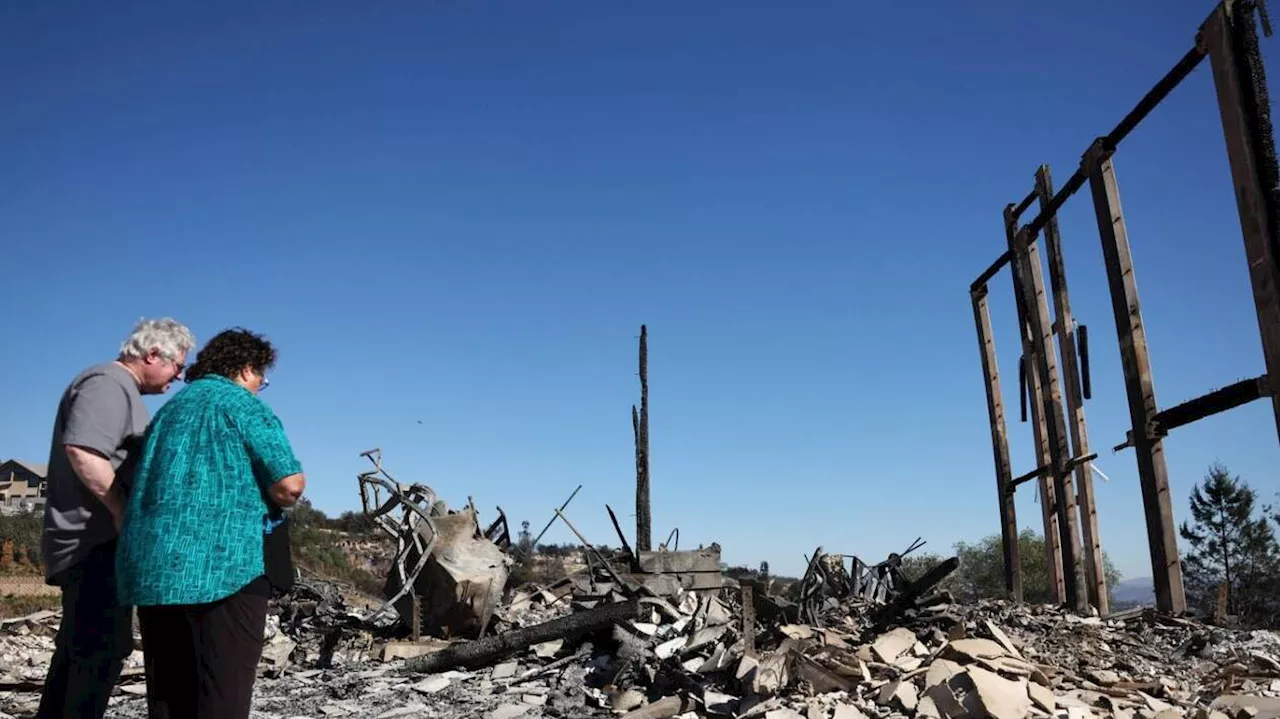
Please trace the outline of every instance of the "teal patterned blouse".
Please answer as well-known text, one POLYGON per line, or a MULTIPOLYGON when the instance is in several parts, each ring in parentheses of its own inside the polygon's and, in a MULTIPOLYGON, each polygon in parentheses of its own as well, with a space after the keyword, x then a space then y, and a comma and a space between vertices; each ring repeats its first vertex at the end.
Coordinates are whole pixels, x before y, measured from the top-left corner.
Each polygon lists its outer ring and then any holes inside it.
POLYGON ((229 379, 209 374, 186 385, 157 411, 147 431, 135 473, 117 549, 117 581, 119 600, 124 605, 143 606, 209 603, 228 597, 264 573, 263 532, 268 509, 266 489, 279 480, 302 471, 277 417, 261 399, 229 379))

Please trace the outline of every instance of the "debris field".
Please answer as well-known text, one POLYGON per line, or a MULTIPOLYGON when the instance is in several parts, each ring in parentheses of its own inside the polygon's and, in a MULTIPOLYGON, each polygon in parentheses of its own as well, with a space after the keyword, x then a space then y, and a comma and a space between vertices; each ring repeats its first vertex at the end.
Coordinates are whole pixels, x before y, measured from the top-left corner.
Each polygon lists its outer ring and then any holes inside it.
MULTIPOLYGON (((899 717, 1022 719, 1028 717, 1145 719, 1183 717, 1262 719, 1280 714, 1280 634, 1219 628, 1142 609, 1104 618, 1072 614, 1058 608, 993 601, 959 604, 946 593, 911 591, 947 567, 912 582, 888 565, 832 572, 835 563, 818 551, 800 590, 805 604, 772 596, 759 585, 725 579, 719 588, 654 592, 615 569, 598 566, 549 586, 527 584, 507 590, 483 637, 407 639, 404 626, 336 582, 306 579, 272 603, 254 703, 254 717, 477 717, 501 719, 515 717, 761 717, 765 719, 861 719, 899 717)), ((33 716, 59 617, 55 611, 0 622, 0 711, 9 717, 33 716)), ((130 656, 109 716, 145 717, 141 652, 130 656)), ((672 551, 666 562, 676 569, 689 553, 672 551)))

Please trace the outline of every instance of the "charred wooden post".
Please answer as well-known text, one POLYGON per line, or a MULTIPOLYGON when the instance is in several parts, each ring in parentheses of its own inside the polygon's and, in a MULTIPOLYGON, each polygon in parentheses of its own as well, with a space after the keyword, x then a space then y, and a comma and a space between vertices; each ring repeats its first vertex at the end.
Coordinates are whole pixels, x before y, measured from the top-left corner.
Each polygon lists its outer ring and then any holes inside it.
POLYGON ((1113 147, 1101 137, 1084 156, 1084 166, 1088 174, 1102 246, 1119 343, 1145 515, 1158 610, 1178 614, 1185 612, 1186 604, 1168 481, 1168 473, 1161 440, 1153 430, 1158 410, 1132 260, 1112 160, 1113 147))
MULTIPOLYGON (((1083 383, 1065 272, 1065 265, 1057 218, 1054 214, 1045 225, 1044 237, 1056 316, 1055 327, 1061 352, 1063 377, 1066 387, 1066 402, 1073 457, 1084 457, 1090 454, 1090 449, 1083 402, 1083 383)), ((1086 589, 1089 602, 1105 617, 1109 610, 1090 462, 1079 462, 1075 468, 1075 479, 1078 496, 1086 589)), ((1046 208, 1053 197, 1053 184, 1049 167, 1043 164, 1036 173, 1036 188, 1041 208, 1046 208)))
POLYGON ((754 605, 755 589, 756 585, 754 581, 744 580, 740 583, 742 603, 741 611, 742 631, 742 639, 744 646, 744 657, 757 658, 755 631, 756 627, 756 614, 754 605))
POLYGON ((651 550, 651 518, 649 456, 649 426, 647 360, 647 327, 642 324, 639 342, 639 373, 641 388, 641 403, 638 415, 635 406, 632 407, 633 431, 635 438, 637 484, 636 482, 636 552, 651 550))
MULTIPOLYGON (((1046 372, 1039 367, 1034 350, 1035 338, 1040 335, 1031 323, 1035 303, 1034 296, 1029 300, 1024 287, 1028 279, 1024 252, 1015 252, 1017 237, 1017 221, 1011 204, 1005 211, 1006 240, 1010 251, 1017 258, 1011 264, 1011 273, 1022 340, 1024 362, 1030 362, 1031 366, 1026 373, 1038 467, 1057 467, 1043 396, 1041 385, 1046 372)), ((1058 472, 1054 471, 1038 475, 1044 530, 1047 572, 1055 603, 1063 604, 1068 601, 1064 571, 1065 566, 1062 543, 1061 514, 1059 509, 1058 472)))
POLYGON ((979 289, 971 291, 971 296, 985 385, 995 467, 1003 553, 1005 587, 1012 601, 1022 602, 1022 574, 1020 566, 1019 543, 1015 498, 1011 485, 1012 473, 999 371, 990 316, 987 285, 982 285, 979 289))
POLYGON ((1032 242, 1018 242, 1015 251, 1014 271, 1020 274, 1030 342, 1029 353, 1040 381, 1040 393, 1032 398, 1032 407, 1039 405, 1048 449, 1050 473, 1054 480, 1054 492, 1062 561, 1062 577, 1067 605, 1079 610, 1085 607, 1080 556, 1080 540, 1074 484, 1067 466, 1070 452, 1062 407, 1056 360, 1042 267, 1037 245, 1032 242))
MULTIPOLYGON (((1268 378, 1280 378, 1280 204, 1275 189, 1280 183, 1266 81, 1253 15, 1256 3, 1228 0, 1217 7, 1202 27, 1197 45, 1209 55, 1235 192, 1268 378)), ((1280 390, 1280 379, 1271 380, 1273 412, 1280 435, 1280 390)))
POLYGON ((527 648, 535 644, 558 639, 569 639, 625 622, 638 619, 643 605, 637 601, 614 603, 561 617, 538 625, 517 629, 482 639, 457 643, 437 652, 409 660, 404 667, 409 671, 432 673, 458 667, 472 667, 483 666, 504 655, 527 648))

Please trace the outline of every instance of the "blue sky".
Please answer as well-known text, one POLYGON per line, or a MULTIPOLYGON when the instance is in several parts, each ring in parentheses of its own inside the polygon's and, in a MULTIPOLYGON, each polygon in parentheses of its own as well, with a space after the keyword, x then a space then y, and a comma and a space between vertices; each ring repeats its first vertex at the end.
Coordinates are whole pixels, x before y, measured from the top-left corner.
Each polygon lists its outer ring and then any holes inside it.
MULTIPOLYGON (((267 332, 281 352, 267 397, 284 421, 307 470, 312 501, 331 513, 358 506, 359 452, 378 445, 398 478, 428 482, 455 506, 472 496, 487 521, 496 504, 537 530, 580 482, 569 516, 593 542, 616 544, 604 504, 632 525, 634 473, 629 408, 638 398, 634 348, 640 323, 649 324, 654 537, 680 527, 682 547, 720 541, 727 561, 796 572, 816 545, 876 561, 922 535, 936 552, 998 531, 991 448, 967 285, 1002 250, 1001 208, 1027 194, 1040 162, 1064 183, 1092 138, 1109 130, 1190 46, 1211 1, 1041 4, 990 3, 540 2, 298 2, 147 6, 139 3, 6 3, 0 6, 0 236, 4 236, 6 349, 0 364, 0 455, 44 460, 58 392, 83 365, 108 358, 139 316, 175 315, 204 339, 233 324, 267 332)), ((1161 404, 1166 407, 1264 369, 1211 78, 1206 63, 1125 143, 1116 159, 1161 404)), ((1083 193, 1063 210, 1062 228, 1075 315, 1091 328, 1094 399, 1087 404, 1090 434, 1110 483, 1097 482, 1103 546, 1127 575, 1150 574, 1133 454, 1110 454, 1129 425, 1093 210, 1083 193)), ((1225 462, 1271 499, 1276 493, 1277 437, 1269 406, 1260 402, 1176 431, 1165 443, 1179 522, 1191 488, 1214 459, 1225 462)), ((991 284, 1017 474, 1033 467, 1030 425, 1016 423, 1016 327, 1007 273, 991 284)), ((1021 525, 1039 527, 1039 509, 1029 488, 1018 495, 1021 525)), ((546 539, 573 541, 560 525, 546 539)))

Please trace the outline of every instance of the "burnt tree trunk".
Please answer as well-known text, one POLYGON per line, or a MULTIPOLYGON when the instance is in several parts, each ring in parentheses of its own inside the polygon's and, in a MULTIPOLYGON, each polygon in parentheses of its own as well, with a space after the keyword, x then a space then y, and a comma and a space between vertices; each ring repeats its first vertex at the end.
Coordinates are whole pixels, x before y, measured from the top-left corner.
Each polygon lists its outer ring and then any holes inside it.
POLYGON ((476 640, 459 642, 437 652, 408 660, 405 664, 406 671, 430 673, 444 671, 456 667, 473 668, 489 664, 506 655, 526 649, 532 645, 557 639, 572 639, 641 617, 643 605, 635 601, 608 604, 571 614, 540 624, 508 631, 504 633, 476 640))
POLYGON ((642 324, 639 342, 639 374, 641 386, 641 402, 638 416, 634 404, 632 408, 633 433, 635 437, 636 469, 636 552, 651 551, 650 477, 649 472, 647 349, 647 328, 642 324))

